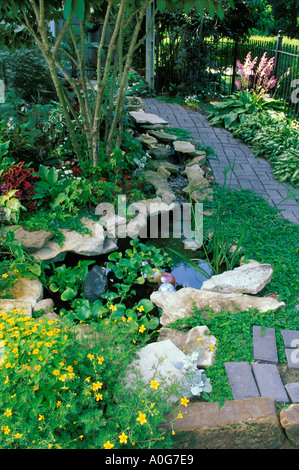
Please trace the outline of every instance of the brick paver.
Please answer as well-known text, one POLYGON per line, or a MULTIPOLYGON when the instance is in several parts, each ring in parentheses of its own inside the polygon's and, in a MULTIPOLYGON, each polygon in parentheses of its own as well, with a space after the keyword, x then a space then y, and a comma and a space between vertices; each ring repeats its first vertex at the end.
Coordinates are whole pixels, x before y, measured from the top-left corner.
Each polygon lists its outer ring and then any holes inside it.
POLYGON ((152 98, 144 99, 146 112, 155 114, 166 120, 173 127, 187 129, 193 139, 197 140, 202 146, 209 146, 214 149, 216 156, 208 160, 217 184, 222 185, 230 183, 230 189, 250 189, 263 197, 273 206, 277 206, 281 215, 299 225, 299 189, 294 189, 290 185, 279 182, 272 176, 270 163, 262 158, 256 158, 248 147, 243 143, 232 137, 231 133, 225 129, 211 126, 205 117, 201 114, 185 108, 175 103, 168 103, 152 98))

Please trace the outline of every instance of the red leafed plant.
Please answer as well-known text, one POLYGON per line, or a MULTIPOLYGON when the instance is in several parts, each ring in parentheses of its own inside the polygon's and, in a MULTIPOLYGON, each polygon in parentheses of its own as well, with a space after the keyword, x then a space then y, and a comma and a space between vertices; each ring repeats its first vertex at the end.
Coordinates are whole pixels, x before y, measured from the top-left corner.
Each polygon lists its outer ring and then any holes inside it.
POLYGON ((35 187, 34 180, 39 178, 38 175, 34 174, 34 168, 23 168, 25 162, 21 162, 11 166, 11 167, 2 174, 1 179, 1 184, 5 189, 5 194, 12 190, 17 190, 17 193, 15 195, 20 201, 24 207, 26 207, 29 212, 36 209, 36 201, 33 201, 32 198, 35 193, 35 187))

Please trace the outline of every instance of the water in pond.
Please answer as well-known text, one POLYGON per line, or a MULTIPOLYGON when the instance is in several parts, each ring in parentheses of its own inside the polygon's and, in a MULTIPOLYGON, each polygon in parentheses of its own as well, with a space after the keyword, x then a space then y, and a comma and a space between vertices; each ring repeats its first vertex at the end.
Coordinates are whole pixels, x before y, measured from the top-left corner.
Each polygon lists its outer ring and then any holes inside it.
POLYGON ((185 249, 183 241, 180 239, 170 238, 165 239, 161 238, 147 240, 146 243, 155 246, 155 247, 165 249, 171 256, 173 263, 173 267, 171 271, 176 280, 176 288, 189 287, 200 289, 203 282, 211 276, 211 269, 207 262, 203 259, 200 259, 200 252, 187 249, 185 249), (172 252, 168 251, 168 248, 173 249, 190 260, 197 260, 195 262, 206 274, 206 275, 198 271, 194 268, 178 255, 177 255, 172 252))

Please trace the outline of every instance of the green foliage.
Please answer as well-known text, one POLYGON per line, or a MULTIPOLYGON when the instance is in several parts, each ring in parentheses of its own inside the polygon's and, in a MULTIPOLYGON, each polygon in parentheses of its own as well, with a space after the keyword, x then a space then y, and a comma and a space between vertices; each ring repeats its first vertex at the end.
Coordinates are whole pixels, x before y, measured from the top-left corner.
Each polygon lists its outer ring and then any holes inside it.
POLYGON ((154 268, 165 268, 171 266, 171 258, 164 254, 163 250, 157 248, 153 246, 148 246, 142 243, 140 243, 138 239, 135 239, 130 241, 132 248, 126 250, 124 254, 121 252, 117 252, 111 253, 108 257, 107 269, 111 270, 116 278, 119 282, 113 284, 114 288, 118 297, 122 299, 134 296, 137 292, 131 287, 135 284, 141 285, 145 283, 147 277, 151 276, 154 268))
POLYGON ((229 130, 233 130, 242 122, 245 115, 253 114, 264 109, 273 109, 278 111, 282 109, 282 103, 278 100, 276 100, 266 95, 258 95, 246 90, 232 94, 223 101, 219 102, 211 102, 212 107, 207 117, 209 120, 211 125, 222 126, 229 130))
POLYGON ((7 54, 3 62, 3 68, 4 72, 3 77, 6 87, 8 91, 14 90, 20 98, 31 103, 49 103, 51 99, 56 99, 56 95, 47 64, 41 53, 37 48, 27 49, 20 48, 11 53, 7 54))
POLYGON ((269 159, 273 167, 273 174, 279 181, 290 181, 295 187, 299 187, 299 162, 298 158, 299 134, 298 122, 286 119, 284 113, 268 112, 259 112, 249 116, 244 116, 242 122, 234 131, 235 136, 242 139, 244 142, 252 146, 254 154, 258 157, 269 159))
POLYGON ((221 225, 223 233, 223 238, 228 243, 238 240, 243 236, 242 243, 242 249, 237 256, 243 255, 247 259, 254 259, 262 263, 270 263, 275 270, 270 283, 263 289, 263 294, 276 292, 280 295, 280 299, 286 302, 292 303, 297 301, 297 294, 299 290, 298 269, 299 256, 298 245, 298 226, 278 216, 278 210, 269 205, 265 199, 249 190, 231 191, 227 188, 215 187, 213 201, 205 201, 205 210, 211 210, 213 214, 206 219, 204 229, 204 239, 208 237, 217 223, 217 219, 221 216, 221 225))
POLYGON ((0 208, 3 209, 5 215, 5 219, 7 223, 18 223, 20 216, 21 209, 22 210, 26 210, 25 208, 20 202, 18 198, 14 197, 15 195, 18 191, 16 190, 12 190, 7 193, 0 196, 0 208))
MULTIPOLYGON (((53 292, 60 292, 61 300, 66 301, 71 301, 78 296, 79 292, 83 290, 85 279, 87 275, 88 271, 88 267, 96 261, 80 260, 76 267, 68 267, 64 264, 57 267, 52 263, 52 270, 55 272, 48 279, 49 289, 53 292)), ((50 268, 45 266, 44 269, 50 268)))

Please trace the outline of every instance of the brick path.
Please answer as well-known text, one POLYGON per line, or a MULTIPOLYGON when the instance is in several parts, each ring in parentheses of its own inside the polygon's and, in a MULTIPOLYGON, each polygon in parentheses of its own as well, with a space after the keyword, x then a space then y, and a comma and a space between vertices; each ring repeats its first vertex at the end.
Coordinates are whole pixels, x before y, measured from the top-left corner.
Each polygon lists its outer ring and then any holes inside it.
POLYGON ((204 116, 199 113, 186 109, 178 104, 162 102, 154 98, 148 98, 143 100, 145 104, 145 110, 146 112, 155 114, 166 120, 172 127, 187 129, 190 133, 193 139, 197 140, 202 146, 209 146, 214 149, 217 157, 209 160, 209 164, 212 170, 217 184, 223 185, 225 181, 225 172, 226 174, 226 185, 230 181, 230 189, 249 189, 263 196, 272 205, 278 205, 281 215, 299 225, 299 189, 295 189, 288 185, 278 181, 272 176, 270 163, 263 159, 255 157, 250 149, 244 144, 233 137, 229 131, 220 128, 212 127, 204 116), (291 190, 291 197, 286 199, 290 194, 291 190))
MULTIPOLYGON (((239 362, 226 362, 225 366, 232 392, 235 399, 258 397, 263 397, 272 398, 279 402, 290 403, 299 403, 299 382, 291 382, 284 385, 281 378, 277 367, 278 361, 278 357, 276 341, 276 334, 274 328, 268 328, 262 333, 260 326, 253 326, 253 349, 254 363, 250 364, 245 361, 239 362)), ((293 330, 281 330, 284 342, 287 365, 288 369, 299 369, 299 331, 293 330)))

